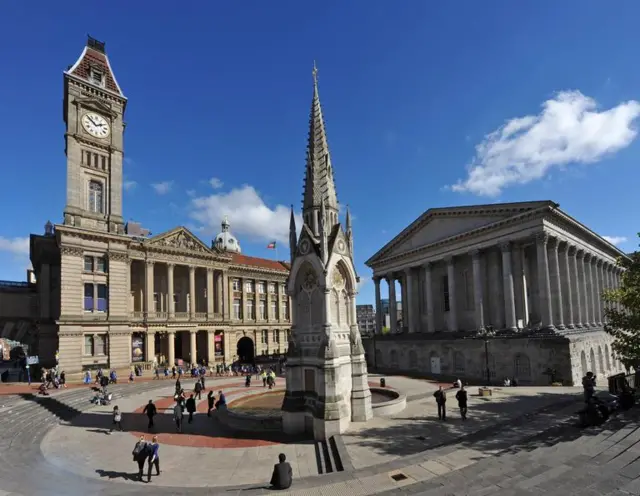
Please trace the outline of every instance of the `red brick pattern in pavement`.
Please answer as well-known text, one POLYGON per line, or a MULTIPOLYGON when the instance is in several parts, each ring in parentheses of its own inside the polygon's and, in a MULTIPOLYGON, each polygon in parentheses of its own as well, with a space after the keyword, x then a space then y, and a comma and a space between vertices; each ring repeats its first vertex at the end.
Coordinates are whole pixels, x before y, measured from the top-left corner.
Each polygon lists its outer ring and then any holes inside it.
MULTIPOLYGON (((214 448, 220 449, 231 448, 246 448, 275 445, 280 443, 260 439, 238 438, 233 438, 222 436, 215 436, 204 434, 178 433, 157 433, 158 441, 162 444, 187 447, 214 448)), ((263 390, 262 385, 245 388, 244 382, 235 384, 226 384, 221 388, 223 392, 229 390, 229 392, 225 394, 228 404, 232 403, 234 398, 240 395, 247 389, 254 391, 263 390)), ((175 401, 173 396, 159 398, 154 403, 159 412, 162 412, 169 408, 173 407, 175 401)), ((203 414, 207 413, 208 407, 206 396, 208 393, 203 392, 201 400, 197 400, 197 413, 203 414)), ((137 431, 133 431, 129 433, 136 437, 143 436, 148 437, 154 433, 137 431)), ((136 409, 134 413, 141 414, 144 408, 144 405, 136 409)), ((219 388, 212 388, 217 396, 219 388)))

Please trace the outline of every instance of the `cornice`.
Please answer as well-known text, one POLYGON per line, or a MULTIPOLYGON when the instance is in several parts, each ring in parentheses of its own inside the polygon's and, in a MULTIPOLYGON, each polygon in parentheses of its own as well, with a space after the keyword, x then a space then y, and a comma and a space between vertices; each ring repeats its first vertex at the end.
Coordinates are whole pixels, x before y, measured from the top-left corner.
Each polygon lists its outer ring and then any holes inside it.
POLYGON ((60 239, 61 234, 71 238, 93 241, 103 242, 114 241, 128 245, 132 242, 132 238, 126 235, 121 235, 108 232, 87 230, 80 228, 59 224, 55 224, 55 230, 56 236, 60 239))
MULTIPOLYGON (((539 208, 526 211, 520 214, 505 218, 490 224, 483 226, 413 249, 401 253, 387 258, 383 258, 384 254, 390 251, 403 241, 407 239, 408 235, 404 236, 395 243, 382 250, 365 262, 368 267, 372 268, 382 262, 386 263, 403 259, 412 256, 426 253, 436 248, 455 244, 463 240, 472 239, 488 232, 495 231, 509 225, 518 224, 528 220, 539 218, 543 218, 544 213, 548 212, 553 208, 550 203, 539 208)), ((451 215, 447 215, 447 212, 437 212, 437 217, 448 216, 461 216, 467 214, 497 213, 497 211, 488 208, 485 210, 466 210, 451 212, 451 215)), ((424 219, 423 223, 415 226, 410 232, 413 233, 425 224, 432 216, 424 219)))
POLYGON ((237 271, 239 277, 246 277, 245 273, 246 274, 261 275, 270 275, 283 278, 286 280, 288 277, 290 272, 285 270, 282 271, 278 270, 264 268, 258 267, 251 265, 247 265, 229 264, 230 275, 235 274, 237 271))

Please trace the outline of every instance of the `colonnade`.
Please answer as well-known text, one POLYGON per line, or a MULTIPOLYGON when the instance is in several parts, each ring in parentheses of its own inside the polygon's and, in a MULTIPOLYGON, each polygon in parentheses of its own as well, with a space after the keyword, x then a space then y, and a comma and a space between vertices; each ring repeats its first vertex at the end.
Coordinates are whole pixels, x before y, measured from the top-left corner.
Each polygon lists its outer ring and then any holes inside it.
POLYGON ((397 294, 395 282, 399 280, 402 290, 403 331, 422 332, 422 315, 426 313, 426 332, 434 332, 446 329, 436 329, 435 318, 433 273, 436 266, 445 265, 446 285, 443 289, 443 311, 447 316, 447 331, 468 330, 459 326, 460 302, 456 280, 458 265, 471 259, 472 287, 473 299, 473 330, 483 329, 488 323, 484 312, 493 305, 500 305, 501 327, 515 331, 522 327, 538 326, 546 330, 593 328, 603 327, 605 304, 601 296, 604 290, 619 288, 622 269, 609 259, 602 258, 597 254, 568 240, 551 236, 544 232, 532 238, 504 242, 492 247, 475 249, 444 258, 428 260, 419 266, 412 266, 374 276, 376 304, 376 328, 378 333, 384 327, 380 289, 380 280, 385 279, 389 287, 390 333, 398 332, 397 294), (414 279, 420 276, 419 271, 423 272, 424 287, 422 291, 415 291, 414 279), (486 287, 502 289, 486 296, 486 287), (496 301, 495 294, 501 294, 504 301, 496 301), (493 260, 499 249, 501 260, 493 260), (532 322, 534 306, 536 310, 536 322, 532 322), (528 259, 525 255, 525 249, 530 255, 528 259), (486 263, 487 271, 482 270, 486 263))

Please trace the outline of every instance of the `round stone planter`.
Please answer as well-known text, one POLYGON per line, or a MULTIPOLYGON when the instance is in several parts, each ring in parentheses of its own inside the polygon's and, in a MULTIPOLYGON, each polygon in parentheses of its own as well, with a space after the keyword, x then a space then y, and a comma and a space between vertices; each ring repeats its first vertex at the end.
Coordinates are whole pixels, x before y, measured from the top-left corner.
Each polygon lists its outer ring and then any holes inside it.
POLYGON ((372 395, 372 410, 374 416, 390 416, 398 413, 402 411, 406 408, 406 396, 392 389, 387 388, 369 387, 372 395))

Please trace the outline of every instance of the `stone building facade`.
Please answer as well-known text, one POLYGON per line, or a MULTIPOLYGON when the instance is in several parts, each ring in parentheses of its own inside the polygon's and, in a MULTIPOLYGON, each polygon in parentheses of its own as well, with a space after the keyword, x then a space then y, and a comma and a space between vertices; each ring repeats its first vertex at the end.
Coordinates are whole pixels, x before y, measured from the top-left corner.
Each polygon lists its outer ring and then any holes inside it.
POLYGON ((64 106, 67 165, 67 198, 62 225, 46 225, 44 235, 32 235, 30 253, 36 279, 38 353, 44 366, 55 365, 56 359, 69 376, 74 376, 89 368, 127 369, 133 364, 157 360, 171 364, 180 359, 186 361, 231 362, 237 359, 252 361, 256 355, 281 354, 287 351, 290 322, 290 302, 285 290, 290 268, 287 263, 247 256, 241 253, 239 244, 230 232, 228 219, 222 222, 222 231, 209 246, 183 226, 155 236, 125 227, 122 212, 122 184, 124 116, 127 100, 116 80, 103 44, 90 38, 79 59, 64 74, 64 106))
POLYGON ((564 382, 578 384, 583 374, 590 370, 601 376, 621 370, 621 363, 611 355, 611 338, 603 331, 604 307, 602 291, 619 286, 621 270, 615 261, 625 254, 561 210, 558 204, 550 201, 540 201, 429 209, 366 262, 374 271, 376 307, 380 308, 380 284, 387 283, 389 290, 391 335, 377 337, 375 353, 371 347, 368 357, 380 368, 419 370, 425 373, 459 376, 472 379, 485 377, 486 359, 483 342, 476 331, 490 329, 496 334, 489 339, 489 367, 494 378, 517 377, 523 384, 548 383, 548 369, 554 369, 564 382), (395 315, 398 296, 403 304, 402 329, 397 328, 395 315), (400 295, 396 294, 396 281, 400 282, 400 295))

